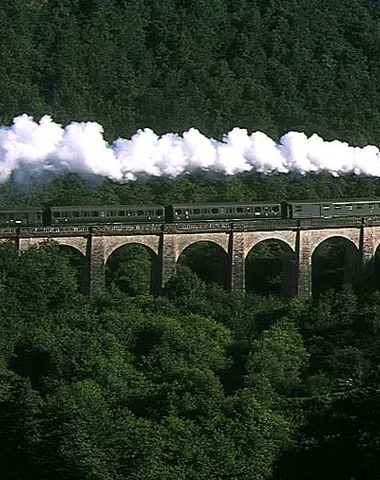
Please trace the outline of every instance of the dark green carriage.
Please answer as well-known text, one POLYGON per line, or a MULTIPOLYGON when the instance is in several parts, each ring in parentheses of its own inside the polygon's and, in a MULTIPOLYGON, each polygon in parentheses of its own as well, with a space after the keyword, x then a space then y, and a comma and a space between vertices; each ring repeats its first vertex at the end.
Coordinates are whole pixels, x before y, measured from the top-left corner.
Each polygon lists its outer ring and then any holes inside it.
POLYGON ((199 204, 176 204, 167 207, 167 220, 172 222, 189 221, 223 220, 246 219, 252 219, 281 218, 281 204, 278 202, 251 202, 247 203, 229 203, 199 204))
POLYGON ((110 206, 75 206, 51 207, 51 224, 90 224, 107 223, 111 224, 130 223, 153 222, 163 222, 165 217, 164 212, 164 207, 160 205, 114 205, 110 206))
POLYGON ((350 200, 346 200, 302 201, 289 201, 285 202, 288 218, 326 218, 353 217, 380 216, 380 199, 352 199, 350 200))
POLYGON ((43 225, 43 209, 40 207, 10 207, 4 208, 0 208, 0 226, 4 227, 7 226, 39 226, 43 225))

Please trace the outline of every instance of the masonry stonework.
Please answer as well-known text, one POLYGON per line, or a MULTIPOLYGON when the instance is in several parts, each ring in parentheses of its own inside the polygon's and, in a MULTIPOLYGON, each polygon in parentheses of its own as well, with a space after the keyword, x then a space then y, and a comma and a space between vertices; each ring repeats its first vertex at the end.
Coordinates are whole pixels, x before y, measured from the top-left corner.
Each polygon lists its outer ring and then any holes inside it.
POLYGON ((105 286, 105 237, 95 235, 90 237, 89 247, 87 254, 88 289, 88 294, 93 295, 100 292, 104 290, 105 286))
POLYGON ((175 275, 176 269, 176 263, 178 256, 178 249, 176 240, 177 240, 175 233, 166 232, 168 233, 163 233, 161 237, 160 248, 161 272, 161 288, 164 288, 172 277, 175 275))
POLYGON ((220 246, 228 256, 230 264, 230 289, 236 292, 245 290, 245 261, 250 250, 263 241, 272 240, 279 241, 284 250, 283 273, 283 293, 287 296, 296 294, 302 298, 309 298, 312 293, 312 257, 317 247, 323 242, 334 237, 341 237, 347 240, 346 271, 349 278, 363 276, 364 269, 374 264, 374 258, 380 242, 380 225, 371 225, 363 224, 359 226, 341 227, 320 226, 313 228, 281 223, 281 230, 276 228, 276 222, 264 225, 255 222, 215 223, 208 222, 203 224, 161 225, 113 226, 111 230, 100 226, 93 229, 87 227, 68 229, 68 228, 25 229, 11 235, 7 229, 0 229, 0 241, 9 240, 16 241, 20 251, 49 239, 76 249, 85 257, 84 264, 85 291, 90 295, 102 291, 105 285, 105 265, 110 255, 121 246, 129 244, 142 244, 151 252, 155 266, 152 275, 156 290, 163 287, 175 275, 177 261, 184 250, 195 242, 203 241, 212 242, 220 246))
POLYGON ((233 292, 245 292, 245 247, 244 240, 245 242, 244 232, 234 231, 230 233, 229 246, 230 274, 230 290, 233 292))

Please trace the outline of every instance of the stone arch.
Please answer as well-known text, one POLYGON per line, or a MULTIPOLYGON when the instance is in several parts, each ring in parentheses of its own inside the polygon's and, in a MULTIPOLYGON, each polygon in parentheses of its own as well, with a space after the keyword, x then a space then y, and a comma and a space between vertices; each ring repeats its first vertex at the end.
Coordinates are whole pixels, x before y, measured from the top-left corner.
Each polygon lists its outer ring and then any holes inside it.
POLYGON ((80 252, 84 257, 86 257, 88 245, 88 240, 83 237, 55 237, 35 238, 20 238, 19 243, 20 250, 45 242, 49 240, 55 242, 60 245, 65 246, 71 247, 76 250, 80 252))
POLYGON ((126 245, 135 244, 139 244, 147 248, 157 256, 159 255, 159 244, 160 246, 159 236, 153 235, 135 235, 131 236, 117 236, 107 237, 104 247, 104 262, 106 263, 111 255, 118 249, 126 245))
POLYGON ((76 273, 78 288, 81 293, 88 293, 88 265, 86 259, 86 252, 71 242, 66 242, 57 242, 60 250, 68 253, 67 257, 71 266, 75 269, 76 273))
POLYGON ((33 246, 49 241, 55 242, 59 247, 68 248, 77 253, 77 261, 74 260, 76 256, 69 258, 71 264, 77 271, 77 281, 79 290, 83 293, 89 293, 89 284, 88 279, 89 275, 88 268, 88 263, 86 260, 88 244, 88 240, 83 237, 46 237, 42 238, 34 237, 29 238, 19 238, 19 250, 21 251, 33 246))
POLYGON ((276 236, 269 235, 253 244, 250 249, 246 252, 245 259, 245 283, 247 292, 258 293, 270 293, 277 294, 283 297, 291 297, 296 294, 297 276, 297 261, 294 246, 289 239, 280 235, 276 236))
POLYGON ((228 254, 229 248, 229 235, 226 233, 199 233, 195 234, 177 235, 176 238, 176 243, 175 262, 177 263, 180 256, 188 247, 198 242, 203 242, 201 241, 212 243, 217 245, 228 254))
POLYGON ((146 242, 133 241, 129 241, 116 246, 108 256, 105 265, 105 275, 106 285, 114 283, 123 291, 133 296, 143 294, 158 294, 160 287, 160 267, 158 255, 151 246, 146 244, 146 242))
POLYGON ((278 241, 288 246, 293 253, 296 251, 296 232, 290 231, 268 231, 266 232, 245 232, 244 237, 244 258, 246 259, 249 253, 255 246, 264 241, 269 240, 278 241))
POLYGON ((312 257, 316 249, 320 245, 327 240, 334 238, 342 238, 350 242, 359 250, 360 248, 360 229, 333 229, 327 230, 313 231, 310 244, 310 256, 312 257))
POLYGON ((354 286, 358 285, 360 264, 360 253, 359 244, 351 235, 347 235, 339 232, 339 234, 335 234, 325 235, 321 241, 315 241, 310 250, 311 260, 312 291, 313 295, 322 293, 328 289, 340 289, 345 284, 350 284, 354 286))
POLYGON ((74 240, 79 240, 77 239, 64 238, 60 238, 58 239, 53 239, 61 246, 70 248, 78 252, 84 257, 86 257, 87 243, 88 242, 79 242, 74 240))
POLYGON ((188 242, 187 248, 183 248, 177 258, 177 264, 186 266, 199 276, 198 277, 207 283, 217 283, 225 288, 229 288, 230 270, 230 264, 227 246, 213 240, 204 238, 198 238, 197 241, 188 242))

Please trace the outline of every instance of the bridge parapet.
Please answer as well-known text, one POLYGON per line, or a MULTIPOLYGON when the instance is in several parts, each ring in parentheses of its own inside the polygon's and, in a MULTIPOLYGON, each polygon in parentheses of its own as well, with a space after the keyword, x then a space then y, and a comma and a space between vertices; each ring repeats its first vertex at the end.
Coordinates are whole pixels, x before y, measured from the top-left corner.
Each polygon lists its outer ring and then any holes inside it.
POLYGON ((232 227, 231 226, 231 222, 220 222, 217 221, 213 222, 197 222, 193 223, 191 222, 175 223, 169 224, 164 226, 164 231, 170 233, 194 233, 223 232, 230 231, 232 227))
POLYGON ((206 233, 221 232, 225 233, 233 231, 268 231, 292 229, 299 227, 299 220, 285 220, 281 219, 267 220, 246 220, 236 220, 232 222, 218 221, 181 222, 164 225, 163 230, 168 233, 206 233))
MULTIPOLYGON (((45 237, 49 238, 53 236, 55 237, 64 236, 84 236, 89 235, 90 231, 89 226, 85 225, 75 226, 69 226, 63 225, 65 226, 34 227, 23 227, 18 229, 18 236, 25 238, 30 237, 45 237)), ((0 231, 0 236, 2 233, 2 228, 0 231)))
POLYGON ((159 234, 162 230, 162 223, 142 223, 140 224, 103 224, 91 226, 91 233, 98 235, 110 235, 147 234, 151 233, 154 234, 159 234))
POLYGON ((3 238, 16 238, 18 235, 19 229, 15 227, 6 227, 0 229, 0 237, 3 238))
POLYGON ((297 221, 299 229, 326 229, 340 227, 344 228, 347 227, 355 227, 359 228, 363 226, 363 221, 362 217, 352 217, 348 218, 319 218, 301 219, 297 221))
POLYGON ((363 219, 363 223, 364 225, 373 226, 379 226, 380 224, 380 217, 371 217, 363 219))

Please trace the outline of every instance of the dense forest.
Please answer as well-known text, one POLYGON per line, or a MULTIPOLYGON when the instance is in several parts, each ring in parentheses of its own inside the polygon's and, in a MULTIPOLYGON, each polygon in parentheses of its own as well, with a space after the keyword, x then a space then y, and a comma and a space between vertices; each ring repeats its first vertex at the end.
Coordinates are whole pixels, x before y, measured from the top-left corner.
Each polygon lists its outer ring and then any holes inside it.
POLYGON ((337 138, 358 145, 369 143, 379 144, 380 66, 379 2, 368 0, 215 0, 211 1, 193 0, 3 0, 0 15, 0 124, 8 124, 16 114, 27 113, 37 118, 45 114, 52 114, 55 120, 64 124, 74 120, 94 120, 102 124, 108 137, 129 136, 139 128, 150 127, 158 133, 181 132, 195 126, 205 135, 219 137, 235 126, 262 131, 275 138, 292 129, 318 134, 327 139, 337 138))
MULTIPOLYGON (((353 480, 379 478, 380 452, 380 283, 351 285, 344 274, 345 244, 338 239, 326 242, 313 259, 314 297, 308 301, 281 298, 283 253, 275 242, 265 243, 247 257, 247 293, 231 294, 223 284, 225 262, 219 251, 208 244, 197 244, 182 253, 175 278, 156 297, 150 293, 152 258, 142 245, 117 249, 106 265, 106 291, 89 298, 79 292, 84 259, 50 241, 19 253, 14 242, 0 242, 0 473, 6 480, 249 480, 332 479, 353 480)), ((380 10, 378 2, 367 0, 69 0, 2 0, 0 12, 0 124, 9 124, 15 116, 26 112, 38 119, 48 113, 64 125, 74 120, 101 122, 109 140, 132 135, 139 128, 150 127, 159 134, 197 128, 203 133, 219 139, 233 126, 262 131, 275 138, 292 129, 348 142, 353 145, 380 144, 380 10)), ((169 203, 364 197, 380 196, 380 179, 351 174, 335 177, 327 173, 248 173, 230 176, 209 172, 196 172, 175 178, 149 177, 126 183, 72 175, 21 185, 11 178, 0 186, 1 206, 169 203)), ((375 268, 380 274, 380 260, 377 255, 375 268)))

